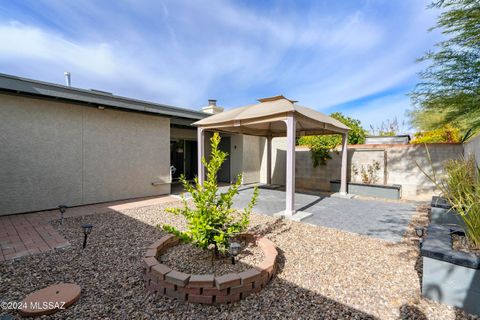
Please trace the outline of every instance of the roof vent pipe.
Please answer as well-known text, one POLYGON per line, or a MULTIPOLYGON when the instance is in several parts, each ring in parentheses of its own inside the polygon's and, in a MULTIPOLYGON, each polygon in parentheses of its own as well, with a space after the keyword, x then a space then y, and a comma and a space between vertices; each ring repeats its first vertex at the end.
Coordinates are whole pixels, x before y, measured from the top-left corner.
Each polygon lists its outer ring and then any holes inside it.
POLYGON ((66 72, 64 73, 65 77, 66 85, 69 86, 71 86, 71 76, 70 72, 66 72))

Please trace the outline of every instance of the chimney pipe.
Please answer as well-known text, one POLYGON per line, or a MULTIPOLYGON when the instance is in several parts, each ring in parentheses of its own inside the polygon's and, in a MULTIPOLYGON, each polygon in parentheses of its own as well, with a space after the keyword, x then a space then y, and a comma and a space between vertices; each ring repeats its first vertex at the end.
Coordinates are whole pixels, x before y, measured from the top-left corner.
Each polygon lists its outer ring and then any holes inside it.
POLYGON ((65 77, 66 85, 69 86, 71 86, 71 76, 70 72, 66 72, 64 73, 65 77))
POLYGON ((208 105, 211 106, 216 106, 216 104, 217 100, 213 99, 209 99, 208 101, 208 105))

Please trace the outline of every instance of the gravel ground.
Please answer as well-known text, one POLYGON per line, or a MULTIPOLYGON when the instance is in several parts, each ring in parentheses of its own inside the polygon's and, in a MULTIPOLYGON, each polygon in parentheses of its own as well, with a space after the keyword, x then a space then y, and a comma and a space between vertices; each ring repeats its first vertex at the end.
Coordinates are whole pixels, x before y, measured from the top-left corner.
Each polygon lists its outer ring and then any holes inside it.
MULTIPOLYGON (((411 228, 402 243, 392 243, 346 232, 278 219, 261 215, 252 215, 252 229, 275 242, 279 250, 279 270, 277 275, 263 291, 235 304, 218 306, 207 306, 186 304, 166 297, 156 297, 147 294, 143 288, 140 261, 145 248, 164 234, 154 226, 158 223, 168 223, 181 228, 184 224, 183 218, 163 213, 163 206, 152 206, 111 213, 66 219, 63 226, 56 225, 72 245, 64 249, 0 263, 0 299, 7 301, 18 301, 34 290, 62 281, 78 283, 82 288, 82 295, 79 301, 71 307, 56 314, 54 319, 203 319, 207 318, 224 319, 282 319, 286 318, 323 319, 476 319, 466 315, 459 310, 421 299, 418 272, 421 268, 418 258, 418 242, 413 239, 414 232, 411 228), (82 238, 80 224, 87 222, 95 224, 86 249, 81 250, 82 238)), ((414 218, 414 223, 423 224, 427 221, 425 210, 420 210, 414 218)))
POLYGON ((232 265, 230 257, 221 257, 215 260, 212 270, 211 252, 200 249, 189 244, 183 244, 170 248, 164 253, 159 258, 164 264, 175 270, 191 274, 214 274, 218 276, 233 272, 241 272, 251 268, 256 265, 260 264, 264 257, 262 249, 251 242, 243 242, 238 243, 241 245, 241 250, 236 259, 236 263, 232 265))

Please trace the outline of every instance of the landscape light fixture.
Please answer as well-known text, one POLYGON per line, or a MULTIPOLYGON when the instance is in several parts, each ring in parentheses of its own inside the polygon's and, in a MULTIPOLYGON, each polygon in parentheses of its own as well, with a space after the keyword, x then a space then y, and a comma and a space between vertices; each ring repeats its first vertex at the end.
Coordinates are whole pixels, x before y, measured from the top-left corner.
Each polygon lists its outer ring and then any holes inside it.
POLYGON ((415 230, 417 237, 421 238, 425 235, 424 234, 425 231, 423 227, 415 227, 415 230))
POLYGON ((66 212, 67 206, 65 205, 59 205, 58 208, 60 212, 60 218, 61 220, 60 222, 63 226, 64 214, 66 212))
POLYGON ((236 242, 232 242, 229 247, 229 252, 232 257, 232 264, 235 264, 235 258, 239 253, 241 246, 240 244, 236 242))
POLYGON ((83 224, 82 227, 84 235, 84 237, 83 248, 85 249, 86 247, 88 235, 91 233, 93 226, 92 224, 83 224))

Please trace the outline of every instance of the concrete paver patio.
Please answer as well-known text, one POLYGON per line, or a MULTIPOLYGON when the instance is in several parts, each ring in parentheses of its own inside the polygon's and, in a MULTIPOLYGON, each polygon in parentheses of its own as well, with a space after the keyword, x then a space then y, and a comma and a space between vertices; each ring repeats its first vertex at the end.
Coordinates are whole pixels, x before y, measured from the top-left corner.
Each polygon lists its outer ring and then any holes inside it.
MULTIPOLYGON (((400 242, 412 217, 416 210, 416 206, 411 203, 376 200, 352 199, 336 198, 310 194, 295 193, 295 209, 313 214, 301 222, 328 227, 369 236, 393 242, 400 242)), ((271 216, 285 209, 285 192, 278 189, 268 189, 260 185, 258 203, 254 208, 254 212, 271 216)), ((242 186, 234 201, 234 208, 244 208, 253 195, 253 186, 242 186)))
MULTIPOLYGON (((301 222, 320 226, 324 226, 394 242, 399 242, 405 232, 416 207, 410 203, 389 202, 378 200, 342 199, 310 194, 296 193, 295 198, 295 209, 313 214, 301 222)), ((0 261, 12 259, 67 246, 70 245, 49 222, 60 217, 57 209, 40 212, 0 217, 0 261)), ((134 208, 159 204, 176 200, 170 196, 127 200, 69 208, 64 217, 82 216, 88 214, 103 213, 115 210, 134 208)), ((269 189, 264 186, 260 186, 258 202, 254 208, 254 212, 271 216, 285 209, 285 192, 279 189, 269 189)), ((253 193, 253 186, 248 185, 240 187, 240 193, 235 197, 234 208, 244 208, 250 200, 253 193)), ((221 186, 221 191, 228 186, 221 186)))

